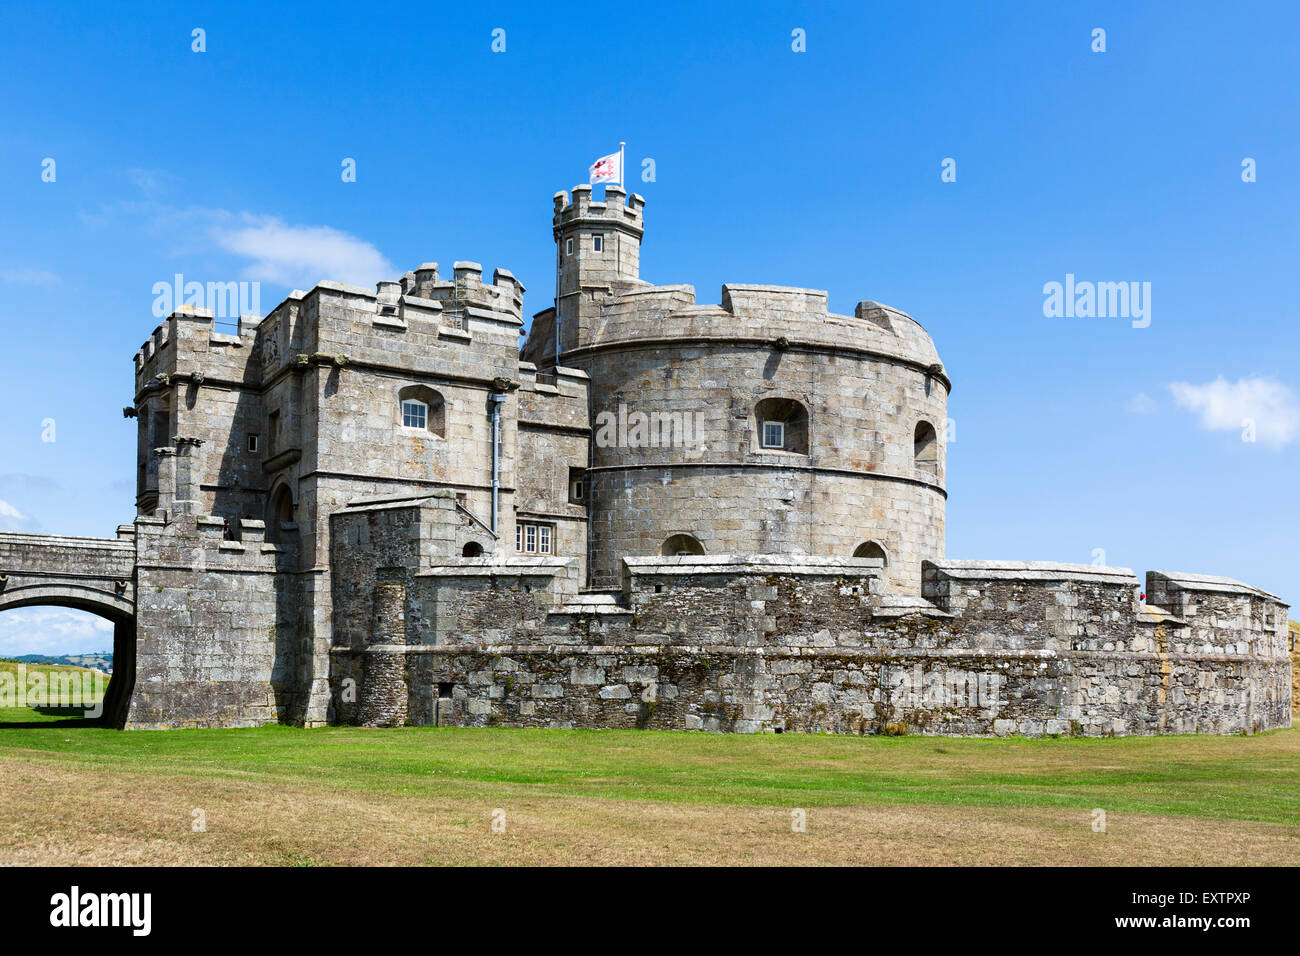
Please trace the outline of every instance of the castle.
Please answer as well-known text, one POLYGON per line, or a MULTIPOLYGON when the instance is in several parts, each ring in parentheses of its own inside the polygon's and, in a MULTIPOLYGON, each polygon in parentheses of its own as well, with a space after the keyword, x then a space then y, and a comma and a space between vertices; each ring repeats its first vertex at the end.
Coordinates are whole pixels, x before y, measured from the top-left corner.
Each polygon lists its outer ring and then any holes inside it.
POLYGON ((1143 591, 1129 569, 1070 564, 946 560, 944 550, 947 373, 922 325, 900 310, 866 300, 850 316, 830 314, 823 290, 724 284, 719 305, 698 305, 690 285, 651 286, 638 275, 645 199, 610 184, 599 202, 583 184, 554 197, 556 304, 534 316, 522 347, 524 286, 508 271, 457 261, 447 277, 431 262, 371 291, 326 281, 224 334, 205 310, 174 311, 134 357, 138 459, 137 517, 112 540, 0 534, 0 608, 48 602, 90 609, 117 622, 109 720, 123 727, 244 726, 269 722, 610 727, 806 732, 1079 735, 1254 731, 1291 725, 1287 606, 1271 594, 1230 579, 1150 571, 1143 591))

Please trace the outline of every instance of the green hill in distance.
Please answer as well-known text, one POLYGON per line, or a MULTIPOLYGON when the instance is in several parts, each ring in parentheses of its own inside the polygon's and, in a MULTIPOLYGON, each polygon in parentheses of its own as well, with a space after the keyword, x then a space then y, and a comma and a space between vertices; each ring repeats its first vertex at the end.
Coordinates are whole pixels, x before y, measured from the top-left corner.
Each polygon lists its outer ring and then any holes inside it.
POLYGON ((113 656, 112 652, 94 652, 90 653, 69 655, 48 655, 30 654, 0 659, 29 664, 64 665, 96 670, 111 674, 113 656))

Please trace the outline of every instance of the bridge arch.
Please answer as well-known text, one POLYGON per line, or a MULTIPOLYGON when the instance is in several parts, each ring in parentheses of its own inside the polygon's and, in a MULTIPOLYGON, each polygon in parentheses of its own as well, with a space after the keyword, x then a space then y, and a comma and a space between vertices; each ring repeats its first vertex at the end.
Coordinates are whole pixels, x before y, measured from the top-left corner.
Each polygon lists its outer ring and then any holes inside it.
POLYGON ((134 622, 135 614, 134 602, 125 596, 125 588, 123 593, 110 592, 88 585, 71 583, 67 584, 38 584, 0 590, 0 611, 35 606, 58 606, 87 611, 115 622, 124 621, 134 622))
POLYGON ((113 623, 113 674, 104 701, 103 721, 110 726, 124 727, 135 680, 136 635, 135 576, 135 552, 133 540, 0 533, 0 612, 27 607, 63 607, 92 613, 113 623))

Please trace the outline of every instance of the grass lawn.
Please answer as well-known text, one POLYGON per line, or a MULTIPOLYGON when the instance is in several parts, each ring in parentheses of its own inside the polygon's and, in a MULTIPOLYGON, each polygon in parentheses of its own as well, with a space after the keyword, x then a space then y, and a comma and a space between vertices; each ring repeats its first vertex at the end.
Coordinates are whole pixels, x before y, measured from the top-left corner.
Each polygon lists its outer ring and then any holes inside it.
POLYGON ((425 728, 126 732, 69 724, 0 730, 0 863, 257 863, 280 864, 417 863, 960 863, 1199 864, 1300 863, 1300 728, 1254 736, 1031 740, 775 735, 742 736, 659 732, 425 728), (1106 811, 1106 832, 1093 831, 1094 808, 1106 811), (495 810, 504 811, 505 833, 491 830, 495 810), (796 809, 805 813, 806 831, 791 829, 796 809))
POLYGON ((7 724, 60 723, 85 718, 87 707, 99 703, 107 689, 108 675, 77 666, 28 663, 21 664, 10 660, 0 660, 0 686, 6 693, 0 695, 0 726, 7 724), (16 694, 19 680, 27 681, 26 686, 31 693, 31 679, 38 674, 48 688, 60 688, 64 693, 54 695, 44 706, 7 706, 6 694, 16 694), (58 685, 59 677, 76 677, 78 684, 78 696, 75 700, 67 693, 68 685, 58 685), (83 688, 90 693, 81 694, 83 688))

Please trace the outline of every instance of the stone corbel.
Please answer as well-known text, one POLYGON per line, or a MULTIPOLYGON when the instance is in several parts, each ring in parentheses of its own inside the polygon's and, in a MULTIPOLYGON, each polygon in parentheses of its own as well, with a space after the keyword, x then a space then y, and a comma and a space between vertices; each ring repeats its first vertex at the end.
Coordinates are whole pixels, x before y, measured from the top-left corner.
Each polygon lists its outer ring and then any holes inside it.
POLYGON ((138 417, 137 411, 133 406, 128 406, 122 408, 123 417, 127 419, 136 418, 138 417))
POLYGON ((349 361, 346 355, 325 353, 324 352, 312 354, 309 358, 310 364, 318 366, 326 366, 331 365, 335 367, 343 367, 347 365, 349 361))

